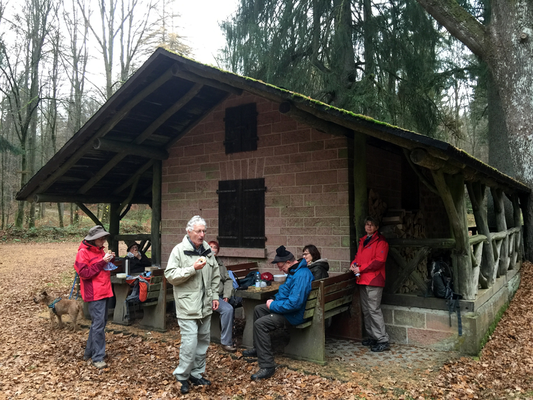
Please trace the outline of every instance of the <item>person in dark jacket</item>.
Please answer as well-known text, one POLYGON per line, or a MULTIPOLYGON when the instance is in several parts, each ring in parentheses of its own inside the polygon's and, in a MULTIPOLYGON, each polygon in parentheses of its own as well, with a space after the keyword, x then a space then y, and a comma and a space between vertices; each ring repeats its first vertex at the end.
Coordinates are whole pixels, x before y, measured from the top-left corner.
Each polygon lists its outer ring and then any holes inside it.
POLYGON ((322 258, 320 253, 316 246, 310 244, 303 247, 303 258, 305 258, 308 267, 314 276, 314 280, 318 280, 330 277, 328 273, 329 269, 329 264, 327 258, 322 258))
POLYGON ((218 291, 219 295, 219 307, 214 311, 220 313, 221 335, 221 340, 222 350, 233 353, 237 350, 233 343, 233 333, 234 311, 233 307, 229 301, 233 294, 233 282, 222 260, 217 256, 220 249, 219 243, 213 240, 208 242, 211 248, 216 261, 219 267, 220 279, 219 287, 218 291))
POLYGON ((385 267, 389 246, 384 237, 378 232, 379 224, 376 219, 368 216, 365 220, 365 230, 367 234, 360 239, 358 251, 349 269, 358 276, 357 282, 360 286, 361 309, 363 313, 365 329, 369 337, 362 342, 363 345, 371 346, 372 352, 382 352, 390 349, 388 335, 385 329, 385 325, 383 315, 380 307, 383 289, 385 285, 385 267))
POLYGON ((247 350, 242 353, 244 357, 258 357, 259 371, 251 376, 252 380, 257 381, 271 377, 275 371, 274 357, 271 344, 270 333, 276 329, 285 328, 287 324, 296 325, 303 323, 303 316, 307 299, 311 289, 311 283, 314 279, 312 274, 306 266, 306 260, 297 261, 292 253, 286 250, 285 246, 281 246, 276 249, 276 255, 272 263, 277 265, 280 271, 288 275, 284 284, 280 285, 279 290, 274 299, 267 300, 266 304, 256 306, 254 310, 254 317, 253 336, 254 348, 247 350))
POLYGON ((149 258, 139 249, 139 244, 135 242, 128 245, 127 252, 132 254, 133 257, 130 256, 130 273, 141 273, 145 271, 145 267, 151 266, 151 262, 149 258))
POLYGON ((101 226, 95 226, 89 230, 88 234, 81 243, 79 247, 74 266, 75 269, 80 278, 80 289, 83 300, 88 304, 89 312, 91 316, 91 325, 87 342, 83 358, 86 360, 91 359, 94 366, 99 369, 104 368, 108 365, 104 362, 105 350, 105 328, 107 321, 109 299, 113 297, 113 293, 110 278, 110 271, 104 269, 115 257, 115 252, 105 252, 104 247, 109 233, 101 226))

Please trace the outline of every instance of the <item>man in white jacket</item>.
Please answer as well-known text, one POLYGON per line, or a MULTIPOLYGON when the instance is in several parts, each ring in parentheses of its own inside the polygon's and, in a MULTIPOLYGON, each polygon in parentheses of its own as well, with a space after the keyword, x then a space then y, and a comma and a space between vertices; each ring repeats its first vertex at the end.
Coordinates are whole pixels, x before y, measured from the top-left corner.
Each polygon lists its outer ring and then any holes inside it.
POLYGON ((219 304, 218 286, 220 281, 219 268, 209 245, 204 240, 206 232, 206 221, 199 216, 195 216, 188 222, 186 230, 187 234, 180 243, 175 246, 170 255, 165 272, 166 279, 174 286, 173 290, 177 317, 181 335, 181 342, 179 360, 179 364, 173 373, 177 381, 181 383, 181 394, 189 393, 189 382, 196 386, 212 384, 208 380, 202 377, 206 364, 206 352, 210 342, 210 325, 212 312, 218 308, 219 304))

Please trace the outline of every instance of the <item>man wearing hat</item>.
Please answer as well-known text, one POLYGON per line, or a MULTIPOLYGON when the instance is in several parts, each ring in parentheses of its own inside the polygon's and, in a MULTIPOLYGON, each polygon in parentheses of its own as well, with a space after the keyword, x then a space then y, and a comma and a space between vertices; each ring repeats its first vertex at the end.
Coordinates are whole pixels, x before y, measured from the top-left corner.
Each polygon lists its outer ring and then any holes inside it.
POLYGON ((251 379, 256 381, 271 377, 275 371, 275 363, 270 338, 270 332, 276 329, 284 328, 290 325, 297 325, 304 322, 303 316, 307 299, 311 289, 311 283, 314 278, 303 258, 299 264, 291 252, 287 251, 283 245, 276 249, 276 255, 272 263, 277 265, 280 271, 288 275, 284 284, 280 285, 279 290, 274 299, 267 300, 266 304, 256 306, 254 310, 254 319, 253 336, 254 348, 243 352, 243 357, 258 357, 259 371, 251 376, 251 379))
POLYGON ((91 325, 87 342, 84 354, 84 360, 92 359, 92 362, 95 367, 100 369, 107 366, 104 360, 105 354, 105 328, 107 321, 108 300, 113 297, 113 293, 110 278, 110 271, 103 269, 114 259, 115 253, 111 252, 106 252, 104 246, 109 234, 102 226, 95 226, 89 230, 88 234, 81 243, 78 249, 74 266, 75 269, 80 278, 80 289, 83 300, 88 303, 88 307, 91 318, 91 325))

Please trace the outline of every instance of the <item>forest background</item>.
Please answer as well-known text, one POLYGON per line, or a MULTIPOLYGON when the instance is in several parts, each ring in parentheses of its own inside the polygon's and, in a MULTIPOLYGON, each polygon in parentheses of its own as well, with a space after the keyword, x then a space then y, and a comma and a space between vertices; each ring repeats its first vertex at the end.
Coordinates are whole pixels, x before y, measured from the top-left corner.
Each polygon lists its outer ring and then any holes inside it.
MULTIPOLYGON (((221 23, 221 34, 226 36, 226 46, 220 51, 217 62, 220 67, 307 95, 325 102, 451 143, 485 162, 489 161, 488 140, 489 127, 487 86, 490 81, 487 64, 456 39, 415 0, 242 0, 235 15, 221 23)), ((24 0, 20 6, 0 0, 0 230, 35 230, 38 226, 80 227, 80 212, 74 205, 15 202, 15 195, 34 173, 52 157, 136 70, 159 45, 187 56, 194 53, 178 33, 179 11, 174 0, 24 0)), ((490 0, 463 0, 442 2, 459 4, 481 24, 489 23, 491 11, 490 0)), ((133 230, 148 229, 150 212, 143 207, 133 207, 129 216, 133 230)), ((102 221, 106 221, 106 205, 94 205, 91 209, 102 221)))

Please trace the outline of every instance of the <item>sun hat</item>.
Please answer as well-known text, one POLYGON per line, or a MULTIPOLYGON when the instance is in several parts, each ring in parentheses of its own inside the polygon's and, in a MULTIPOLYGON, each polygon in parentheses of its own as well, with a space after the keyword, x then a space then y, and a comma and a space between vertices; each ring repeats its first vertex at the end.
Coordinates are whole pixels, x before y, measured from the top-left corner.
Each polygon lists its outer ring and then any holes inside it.
POLYGON ((128 253, 133 246, 137 246, 138 249, 140 249, 140 245, 136 242, 131 242, 126 245, 128 245, 127 250, 128 253))
POLYGON ((282 245, 276 249, 276 255, 273 261, 272 260, 272 264, 275 264, 279 262, 285 262, 294 258, 294 255, 290 252, 282 245))
POLYGON ((105 230, 102 226, 94 226, 89 230, 88 234, 84 239, 88 241, 95 240, 110 235, 110 233, 105 230))

